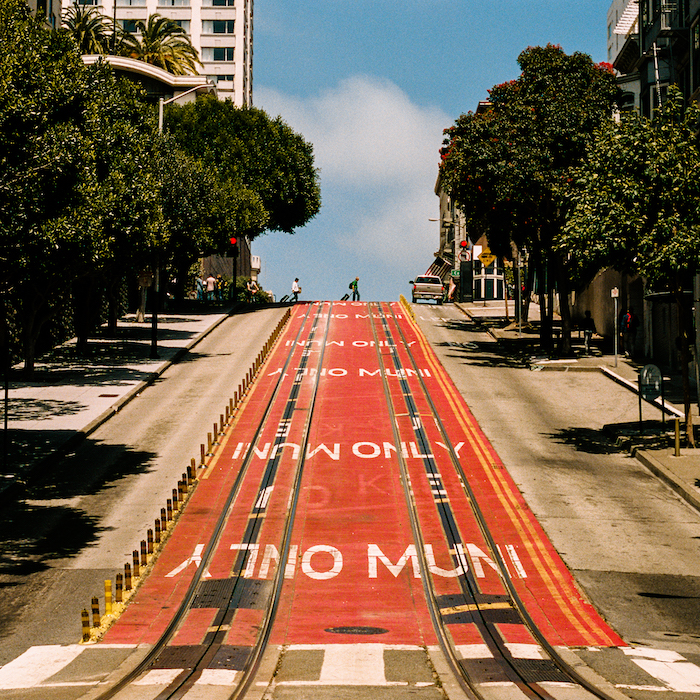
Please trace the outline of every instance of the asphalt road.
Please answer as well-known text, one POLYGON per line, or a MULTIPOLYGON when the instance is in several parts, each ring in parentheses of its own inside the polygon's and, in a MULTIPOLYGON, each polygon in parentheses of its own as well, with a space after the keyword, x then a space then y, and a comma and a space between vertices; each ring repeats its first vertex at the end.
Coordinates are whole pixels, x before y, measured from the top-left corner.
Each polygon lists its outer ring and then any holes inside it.
MULTIPOLYGON (((419 322, 459 390, 583 590, 617 632, 629 643, 676 651, 700 666, 700 516, 625 452, 610 444, 602 428, 607 424, 633 422, 637 417, 637 397, 598 373, 534 372, 517 360, 500 353, 498 344, 453 306, 414 305, 419 322)), ((86 591, 100 592, 104 578, 112 576, 130 557, 201 444, 283 311, 274 308, 227 320, 181 361, 85 441, 76 452, 56 468, 19 508, 1 513, 3 569, 0 578, 0 665, 36 644, 74 644, 80 636, 79 612, 90 603, 86 591)), ((611 657, 580 651, 588 663, 609 678, 611 657)))
POLYGON ((676 651, 695 663, 700 663, 700 513, 686 504, 632 457, 609 442, 603 429, 608 424, 635 422, 638 415, 637 396, 596 372, 532 371, 516 359, 502 354, 493 339, 455 307, 413 304, 420 325, 478 421, 516 481, 525 498, 586 594, 616 631, 629 643, 676 651))
POLYGON ((200 448, 260 350, 282 315, 285 309, 265 309, 228 318, 176 364, 89 437, 38 484, 32 484, 27 500, 3 510, 0 549, 3 564, 0 576, 0 666, 35 644, 75 644, 80 638, 80 611, 90 605, 90 596, 102 593, 105 579, 114 577, 145 537, 193 456, 199 458, 200 448))

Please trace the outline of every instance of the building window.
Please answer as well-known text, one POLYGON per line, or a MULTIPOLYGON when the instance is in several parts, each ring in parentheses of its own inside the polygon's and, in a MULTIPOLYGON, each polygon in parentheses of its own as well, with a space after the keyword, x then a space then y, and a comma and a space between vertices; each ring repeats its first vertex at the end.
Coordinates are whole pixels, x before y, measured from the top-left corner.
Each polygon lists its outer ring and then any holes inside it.
POLYGON ((132 33, 136 33, 137 29, 136 24, 138 20, 132 19, 125 19, 120 22, 122 27, 124 31, 132 33))
POLYGON ((696 22, 691 29, 691 92, 693 92, 700 87, 700 22, 696 22))
POLYGON ((146 6, 146 0, 117 0, 117 6, 146 6))
POLYGON ((158 6, 165 6, 169 7, 174 6, 183 6, 190 7, 190 0, 158 0, 158 6))
POLYGON ((216 62, 232 62, 234 59, 234 48, 230 47, 216 47, 213 51, 213 60, 216 62))
POLYGON ((218 34, 234 34, 234 20, 213 20, 213 33, 218 34))
POLYGON ((233 7, 234 5, 235 0, 212 0, 212 5, 215 6, 229 6, 233 7))
POLYGON ((171 20, 186 32, 189 33, 190 29, 190 20, 171 20))

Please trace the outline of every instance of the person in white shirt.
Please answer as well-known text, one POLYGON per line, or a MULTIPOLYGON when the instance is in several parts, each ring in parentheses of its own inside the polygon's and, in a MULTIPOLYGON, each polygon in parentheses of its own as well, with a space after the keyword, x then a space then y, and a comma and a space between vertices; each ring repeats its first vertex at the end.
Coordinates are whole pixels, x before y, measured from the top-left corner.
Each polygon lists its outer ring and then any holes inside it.
POLYGON ((301 291, 301 287, 299 284, 299 278, 295 278, 295 279, 292 285, 292 302, 298 302, 298 296, 301 291))

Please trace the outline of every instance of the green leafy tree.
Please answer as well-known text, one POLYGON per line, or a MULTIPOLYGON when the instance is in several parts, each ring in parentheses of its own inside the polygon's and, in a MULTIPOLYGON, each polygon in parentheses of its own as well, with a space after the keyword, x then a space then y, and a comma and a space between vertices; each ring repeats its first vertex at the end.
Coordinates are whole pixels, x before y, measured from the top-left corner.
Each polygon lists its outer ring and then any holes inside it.
POLYGON ((169 106, 165 124, 182 149, 194 156, 201 157, 205 164, 216 169, 222 179, 237 187, 252 190, 262 203, 267 213, 267 221, 256 231, 250 231, 251 238, 267 229, 292 233, 312 219, 319 212, 321 203, 318 171, 314 168, 313 147, 296 133, 279 117, 272 119, 262 110, 250 107, 239 108, 229 101, 219 101, 212 97, 204 97, 186 106, 169 106))
MULTIPOLYGON (((101 64, 86 69, 70 36, 50 31, 30 15, 21 0, 4 0, 0 5, 0 50, 5 58, 0 65, 0 272, 3 282, 3 308, 14 302, 21 331, 26 372, 33 371, 37 338, 44 324, 62 310, 59 301, 77 289, 78 308, 87 308, 86 280, 107 277, 116 269, 123 271, 127 260, 147 255, 167 244, 159 202, 159 181, 154 172, 153 149, 157 146, 155 116, 143 103, 135 86, 117 82, 110 68, 101 64)), ((88 326, 78 323, 79 336, 84 337, 88 326)))
POLYGON ((81 54, 103 54, 108 53, 112 34, 112 23, 94 6, 73 4, 65 12, 62 19, 63 23, 62 31, 73 37, 81 54))
POLYGON ((230 247, 230 237, 254 234, 266 225, 267 214, 258 196, 252 191, 220 178, 216 170, 205 166, 201 160, 182 152, 173 139, 165 141, 160 163, 161 199, 163 213, 169 233, 168 262, 177 281, 176 296, 182 299, 189 269, 199 257, 214 254, 225 255, 230 247))
POLYGON ((692 278, 700 269, 700 158, 700 108, 694 104, 687 106, 679 89, 671 86, 666 104, 659 110, 653 121, 636 115, 624 115, 619 124, 609 123, 601 129, 583 165, 574 172, 574 190, 570 193, 571 213, 557 244, 560 253, 567 256, 578 279, 589 280, 598 270, 610 267, 625 272, 636 272, 644 276, 650 290, 669 293, 676 302, 679 314, 680 342, 687 434, 693 445, 689 368, 693 332, 691 300, 683 292, 692 287, 692 278))
POLYGON ((3 283, 4 308, 11 298, 17 302, 26 369, 32 371, 35 345, 41 327, 56 311, 51 290, 82 271, 89 264, 95 243, 93 222, 90 213, 79 208, 79 203, 90 197, 89 148, 84 135, 84 110, 88 97, 84 79, 84 67, 71 39, 65 35, 50 32, 31 16, 22 0, 4 0, 0 5, 0 49, 3 59, 0 63, 0 272, 3 283))
POLYGON ((175 21, 157 14, 151 14, 145 22, 141 20, 136 22, 137 34, 132 34, 125 32, 121 40, 121 52, 125 55, 159 67, 175 75, 197 74, 201 65, 197 51, 192 44, 186 32, 175 21))
POLYGON ((597 127, 612 114, 618 91, 611 66, 594 64, 589 56, 581 53, 565 54, 559 46, 548 45, 544 47, 530 47, 521 53, 517 61, 523 73, 517 79, 494 87, 490 92, 490 108, 484 113, 462 115, 446 133, 440 169, 444 187, 467 217, 472 232, 486 232, 491 249, 500 256, 511 256, 511 243, 528 251, 530 264, 537 272, 540 296, 542 345, 551 347, 553 296, 557 290, 562 321, 562 352, 569 353, 571 324, 569 305, 570 283, 567 259, 554 244, 566 220, 567 202, 561 187, 568 182, 570 168, 580 163, 597 127))

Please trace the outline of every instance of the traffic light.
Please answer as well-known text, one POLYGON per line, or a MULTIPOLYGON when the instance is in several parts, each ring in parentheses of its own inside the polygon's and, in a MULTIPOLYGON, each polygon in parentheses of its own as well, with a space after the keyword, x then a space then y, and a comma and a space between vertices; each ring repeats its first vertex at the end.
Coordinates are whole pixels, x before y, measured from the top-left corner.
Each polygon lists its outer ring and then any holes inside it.
POLYGON ((233 276, 235 280, 237 273, 237 260, 239 252, 238 246, 238 242, 237 237, 231 237, 230 240, 231 246, 231 250, 230 254, 233 259, 233 276))

